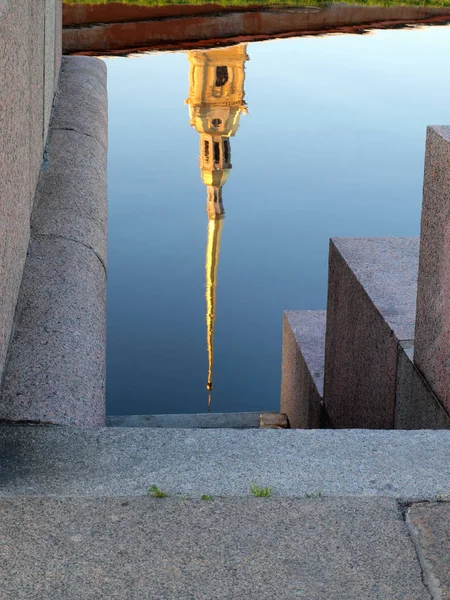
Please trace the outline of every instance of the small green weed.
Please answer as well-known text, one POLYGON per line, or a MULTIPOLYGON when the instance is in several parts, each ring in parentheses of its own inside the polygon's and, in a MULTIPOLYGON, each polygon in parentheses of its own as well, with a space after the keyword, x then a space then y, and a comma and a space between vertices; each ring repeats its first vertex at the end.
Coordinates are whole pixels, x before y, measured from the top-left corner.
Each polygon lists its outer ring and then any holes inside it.
POLYGON ((212 495, 204 494, 201 496, 201 500, 204 501, 213 501, 214 499, 214 497, 212 495))
POLYGON ((272 496, 273 492, 273 488, 268 486, 262 487, 263 486, 258 486, 256 483, 252 482, 250 488, 250 492, 256 497, 268 497, 272 496))
POLYGON ((155 485, 152 485, 148 490, 148 495, 155 498, 165 498, 169 495, 168 494, 161 490, 155 485))
POLYGON ((305 494, 305 498, 311 499, 316 498, 322 498, 323 496, 322 492, 320 491, 313 493, 307 493, 305 494))

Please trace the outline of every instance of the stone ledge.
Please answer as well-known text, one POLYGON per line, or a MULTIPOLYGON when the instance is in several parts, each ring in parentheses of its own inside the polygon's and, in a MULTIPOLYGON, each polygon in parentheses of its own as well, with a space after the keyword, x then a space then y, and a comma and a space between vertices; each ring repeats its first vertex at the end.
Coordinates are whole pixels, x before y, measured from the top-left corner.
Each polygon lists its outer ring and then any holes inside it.
POLYGON ((450 431, 288 430, 178 429, 59 427, 4 425, 0 427, 0 497, 29 496, 144 496, 151 485, 156 484, 168 493, 198 497, 205 493, 228 497, 248 495, 251 481, 273 487, 275 496, 303 497, 308 493, 321 492, 326 496, 383 496, 408 501, 429 499, 450 495, 450 431))
POLYGON ((244 412, 242 413, 215 413, 193 414, 172 414, 150 415, 138 415, 108 416, 105 424, 109 427, 128 427, 169 428, 191 429, 196 428, 260 428, 260 412, 244 412))
POLYGON ((5 371, 0 408, 0 419, 6 421, 33 422, 72 425, 103 425, 105 420, 106 272, 106 235, 107 191, 106 174, 107 109, 105 64, 96 59, 72 57, 64 59, 64 72, 60 79, 54 117, 51 124, 46 156, 38 185, 31 227, 31 240, 23 277, 16 315, 15 327, 5 371), (85 120, 84 127, 80 123, 80 110, 85 120))
POLYGON ((449 232, 450 180, 450 126, 434 126, 427 129, 421 228, 421 241, 418 286, 414 360, 434 392, 446 409, 450 412, 450 273, 449 269, 450 257, 449 232))

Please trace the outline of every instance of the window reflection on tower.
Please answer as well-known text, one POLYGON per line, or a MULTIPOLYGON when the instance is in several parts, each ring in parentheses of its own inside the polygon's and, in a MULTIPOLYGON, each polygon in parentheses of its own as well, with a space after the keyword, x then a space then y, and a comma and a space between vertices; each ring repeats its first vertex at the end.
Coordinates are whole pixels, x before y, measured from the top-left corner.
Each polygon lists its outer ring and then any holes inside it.
POLYGON ((199 163, 202 179, 207 191, 208 236, 206 254, 206 318, 208 365, 207 387, 208 393, 208 411, 211 403, 211 391, 213 387, 214 343, 214 329, 215 325, 217 277, 222 229, 225 214, 222 201, 222 190, 232 169, 230 139, 238 131, 240 115, 248 111, 244 99, 245 62, 249 59, 246 44, 229 47, 187 52, 190 65, 189 79, 190 83, 188 100, 190 117, 190 124, 200 133, 200 154, 199 163))

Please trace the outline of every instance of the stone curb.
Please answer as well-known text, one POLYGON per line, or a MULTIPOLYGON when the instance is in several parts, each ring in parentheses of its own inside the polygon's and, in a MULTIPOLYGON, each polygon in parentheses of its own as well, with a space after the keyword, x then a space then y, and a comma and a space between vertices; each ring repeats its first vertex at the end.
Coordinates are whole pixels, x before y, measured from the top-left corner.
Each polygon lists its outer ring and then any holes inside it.
POLYGON ((4 377, 0 420, 71 425, 105 425, 106 331, 107 167, 107 112, 106 67, 102 61, 94 58, 64 57, 49 134, 44 163, 36 193, 31 229, 31 239, 16 314, 15 327, 4 377))
POLYGON ((324 496, 366 496, 389 497, 405 502, 450 497, 450 431, 283 430, 247 429, 191 429, 104 427, 60 427, 0 425, 0 497, 35 496, 86 497, 143 496, 153 483, 170 495, 196 497, 206 494, 226 497, 249 496, 251 483, 272 487, 274 496, 304 497, 308 494, 320 494, 324 496))

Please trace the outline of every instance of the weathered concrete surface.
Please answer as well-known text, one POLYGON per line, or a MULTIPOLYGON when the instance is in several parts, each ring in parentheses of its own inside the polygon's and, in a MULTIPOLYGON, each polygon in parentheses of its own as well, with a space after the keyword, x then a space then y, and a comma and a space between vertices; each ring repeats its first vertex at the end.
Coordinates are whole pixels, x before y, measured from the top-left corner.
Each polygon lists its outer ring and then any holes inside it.
POLYGON ((291 428, 317 428, 323 426, 324 422, 323 407, 322 403, 323 391, 326 315, 326 311, 288 311, 284 313, 283 324, 282 377, 281 386, 281 412, 287 414, 291 428))
POLYGON ((297 500, 287 499, 223 499, 207 502, 176 499, 126 498, 118 499, 47 499, 6 500, 0 501, 0 519, 2 523, 2 597, 6 600, 88 600, 193 598, 198 599, 263 599, 352 600, 390 600, 394 599, 431 600, 421 578, 421 570, 414 548, 395 502, 391 500, 348 499, 297 500))
POLYGON ((351 427, 381 429, 394 427, 395 409, 397 349, 399 341, 414 339, 415 303, 416 299, 419 243, 418 238, 344 238, 331 240, 330 249, 324 391, 324 404, 333 425, 339 428, 351 427))
POLYGON ((248 495, 251 481, 273 487, 275 495, 304 497, 306 493, 321 492, 325 495, 342 496, 388 496, 405 500, 434 498, 439 494, 450 495, 450 431, 444 431, 278 430, 188 429, 38 427, 34 426, 0 426, 0 496, 116 496, 145 494, 148 487, 155 484, 171 494, 237 496, 248 495))
POLYGON ((49 67, 47 61, 53 64, 60 47, 56 43, 53 52, 49 41, 56 36, 46 27, 45 14, 60 8, 60 0, 15 0, 1 3, 0 16, 0 279, 1 283, 0 304, 0 380, 3 372, 29 239, 30 217, 35 190, 43 155, 44 139, 46 135, 44 120, 44 97, 51 106, 55 86, 54 82, 45 78, 43 70, 49 67), (47 41, 47 54, 43 51, 47 41))
POLYGON ((413 362, 414 346, 412 342, 400 342, 398 350, 396 398, 395 415, 395 429, 450 429, 450 417, 433 393, 430 387, 413 362))
POLYGON ((244 412, 242 413, 216 413, 182 414, 146 415, 133 415, 115 416, 111 415, 107 417, 106 425, 110 427, 134 427, 167 428, 247 428, 260 428, 260 412, 244 412))
POLYGON ((450 228, 450 127, 428 127, 427 138, 421 228, 421 238, 417 300, 417 310, 414 360, 440 401, 450 411, 450 242, 449 234, 450 228))
POLYGON ((416 543, 424 574, 424 581, 433 593, 433 599, 450 599, 450 504, 446 501, 436 503, 425 503, 413 505, 408 512, 407 521, 411 528, 413 537, 416 543))
POLYGON ((64 58, 54 114, 50 129, 46 161, 37 190, 32 224, 30 249, 24 273, 16 318, 16 324, 3 384, 0 419, 77 425, 100 425, 105 423, 106 270, 107 187, 106 174, 107 150, 107 119, 106 68, 103 62, 92 58, 64 58), (85 120, 81 124, 81 112, 85 120))
POLYGON ((355 6, 339 4, 321 7, 291 7, 287 8, 269 7, 262 3, 254 7, 231 7, 226 10, 223 6, 179 7, 141 7, 112 4, 96 6, 65 6, 64 13, 63 45, 65 53, 120 54, 147 49, 188 48, 244 42, 282 37, 331 33, 358 33, 375 28, 397 27, 412 23, 446 23, 450 18, 450 8, 410 7, 355 6))

